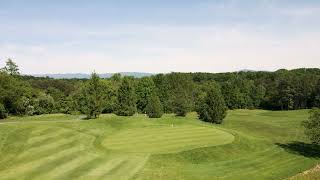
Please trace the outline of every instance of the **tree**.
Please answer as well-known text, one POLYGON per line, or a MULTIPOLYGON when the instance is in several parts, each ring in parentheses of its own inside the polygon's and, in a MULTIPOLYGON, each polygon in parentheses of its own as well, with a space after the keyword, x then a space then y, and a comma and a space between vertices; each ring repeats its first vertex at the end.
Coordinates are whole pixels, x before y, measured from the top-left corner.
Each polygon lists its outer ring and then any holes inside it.
POLYGON ((199 118, 204 121, 214 123, 221 124, 226 115, 227 108, 221 92, 219 88, 213 86, 209 88, 204 96, 200 96, 198 104, 197 113, 199 114, 199 118))
POLYGON ((320 108, 320 79, 319 79, 315 88, 314 97, 314 106, 320 108))
POLYGON ((133 80, 129 77, 124 77, 120 86, 118 90, 117 98, 117 102, 115 114, 122 116, 131 116, 135 114, 137 110, 136 107, 136 103, 135 92, 134 87, 132 83, 133 80))
POLYGON ((145 109, 148 116, 148 117, 153 118, 160 118, 163 114, 163 107, 162 107, 159 97, 155 94, 157 93, 152 93, 148 98, 148 102, 146 107, 145 109))
POLYGON ((6 110, 3 104, 1 102, 0 104, 0 119, 4 119, 7 118, 8 115, 6 110))
POLYGON ((281 110, 290 110, 294 108, 294 101, 295 89, 290 86, 290 82, 289 81, 285 79, 281 79, 277 87, 278 89, 278 94, 279 104, 281 108, 281 110))
POLYGON ((106 88, 101 81, 99 77, 96 73, 92 73, 91 77, 89 81, 85 83, 80 92, 80 94, 78 98, 78 108, 84 113, 85 113, 88 119, 97 118, 101 113, 103 108, 104 102, 106 99, 106 94, 102 93, 104 92, 104 88, 106 88))
POLYGON ((5 65, 4 70, 5 71, 11 75, 18 75, 20 74, 19 71, 18 65, 15 63, 9 58, 6 63, 6 67, 5 65))
POLYGON ((145 109, 148 103, 148 100, 151 95, 155 90, 155 86, 153 80, 149 77, 144 77, 140 79, 139 80, 135 89, 136 90, 137 104, 137 109, 140 113, 141 112, 145 113, 146 111, 145 109))
POLYGON ((311 110, 310 113, 309 119, 305 121, 304 120, 302 124, 305 128, 305 133, 309 139, 310 139, 312 143, 320 145, 320 109, 316 108, 315 108, 311 110))
POLYGON ((16 106, 18 105, 17 101, 23 97, 31 98, 31 97, 37 93, 37 90, 33 89, 30 86, 28 82, 21 80, 21 79, 14 76, 10 75, 6 72, 0 72, 0 102, 2 102, 6 109, 8 113, 13 114, 24 114, 20 112, 19 113, 19 108, 16 106))
POLYGON ((187 112, 189 112, 190 108, 188 100, 188 96, 186 91, 182 89, 178 90, 175 91, 178 91, 174 93, 173 104, 173 109, 174 113, 178 116, 182 116, 182 117, 186 116, 187 112))

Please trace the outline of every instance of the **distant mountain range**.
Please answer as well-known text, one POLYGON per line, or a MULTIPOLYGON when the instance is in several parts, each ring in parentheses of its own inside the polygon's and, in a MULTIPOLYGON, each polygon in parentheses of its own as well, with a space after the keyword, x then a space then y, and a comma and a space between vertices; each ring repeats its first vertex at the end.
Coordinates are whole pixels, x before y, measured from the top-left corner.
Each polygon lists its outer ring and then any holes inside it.
MULTIPOLYGON (((90 74, 82 73, 67 73, 65 74, 30 74, 31 76, 40 77, 48 77, 56 79, 86 79, 90 78, 91 75, 90 74)), ((132 76, 138 78, 154 75, 152 73, 134 72, 118 72, 123 76, 132 76)), ((110 78, 114 73, 105 73, 103 74, 97 74, 102 78, 110 78)))

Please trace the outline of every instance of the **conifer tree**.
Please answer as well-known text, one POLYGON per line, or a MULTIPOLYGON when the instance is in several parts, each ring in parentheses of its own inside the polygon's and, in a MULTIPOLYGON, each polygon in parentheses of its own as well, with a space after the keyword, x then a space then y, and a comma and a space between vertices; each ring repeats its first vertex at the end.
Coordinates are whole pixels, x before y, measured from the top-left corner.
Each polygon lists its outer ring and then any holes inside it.
POLYGON ((136 103, 135 92, 134 87, 132 81, 130 77, 124 77, 120 86, 118 90, 117 99, 117 105, 115 113, 118 115, 123 116, 131 116, 135 114, 137 110, 136 107, 136 103))
POLYGON ((79 106, 86 115, 88 119, 95 118, 96 118, 101 114, 103 106, 103 104, 105 100, 105 95, 103 92, 103 85, 100 80, 99 76, 95 73, 93 73, 90 80, 85 84, 82 90, 79 106))
POLYGON ((163 114, 163 107, 162 107, 159 97, 155 94, 157 93, 152 93, 148 99, 148 101, 147 105, 145 109, 148 116, 148 117, 153 118, 160 118, 163 114))

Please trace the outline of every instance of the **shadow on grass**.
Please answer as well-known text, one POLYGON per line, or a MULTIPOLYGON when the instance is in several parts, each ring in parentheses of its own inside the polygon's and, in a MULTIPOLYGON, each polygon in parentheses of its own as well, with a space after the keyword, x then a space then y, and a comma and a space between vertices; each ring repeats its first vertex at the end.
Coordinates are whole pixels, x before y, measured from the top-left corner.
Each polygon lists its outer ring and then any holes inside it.
POLYGON ((285 144, 277 143, 276 144, 276 145, 282 148, 288 152, 291 153, 301 155, 307 157, 316 158, 320 158, 320 146, 315 144, 309 144, 302 142, 295 141, 293 142, 285 144))

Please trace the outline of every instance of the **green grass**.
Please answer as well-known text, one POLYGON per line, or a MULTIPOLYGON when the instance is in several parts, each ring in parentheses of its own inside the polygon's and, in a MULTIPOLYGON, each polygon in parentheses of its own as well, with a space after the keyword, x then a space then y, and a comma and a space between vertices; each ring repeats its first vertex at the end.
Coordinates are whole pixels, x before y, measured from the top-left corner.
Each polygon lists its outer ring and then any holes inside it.
POLYGON ((317 166, 309 170, 305 171, 302 173, 297 174, 297 175, 287 179, 290 180, 316 180, 320 179, 320 167, 318 164, 317 166))
POLYGON ((190 113, 187 117, 183 118, 172 115, 165 115, 160 119, 149 119, 143 115, 136 115, 132 117, 120 117, 108 114, 94 120, 81 120, 80 116, 64 115, 60 114, 29 117, 12 117, 0 123, 0 179, 119 179, 285 179, 311 168, 319 162, 320 155, 319 150, 310 146, 300 125, 308 116, 307 110, 277 112, 258 110, 237 110, 229 112, 227 117, 222 125, 212 125, 199 121, 195 113, 190 113))
POLYGON ((233 135, 224 131, 219 130, 215 128, 208 127, 204 127, 192 125, 182 125, 178 126, 155 126, 140 128, 136 128, 120 131, 109 137, 105 139, 102 143, 106 148, 115 150, 120 151, 128 152, 149 153, 155 154, 160 153, 171 153, 183 151, 197 148, 201 147, 205 147, 216 146, 231 143, 234 139, 233 135))

